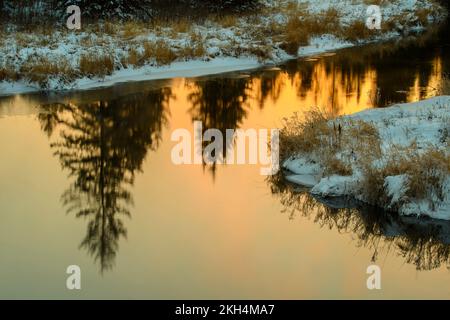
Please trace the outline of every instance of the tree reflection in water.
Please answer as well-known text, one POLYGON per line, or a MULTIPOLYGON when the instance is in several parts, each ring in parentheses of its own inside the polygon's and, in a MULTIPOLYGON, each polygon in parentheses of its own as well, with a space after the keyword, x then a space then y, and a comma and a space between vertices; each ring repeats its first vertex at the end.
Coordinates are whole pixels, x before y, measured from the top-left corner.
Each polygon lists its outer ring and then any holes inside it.
POLYGON ((279 174, 268 179, 272 194, 280 199, 283 209, 283 213, 288 213, 290 220, 299 215, 311 219, 322 227, 332 230, 336 229, 339 233, 355 235, 356 246, 368 248, 373 251, 372 262, 378 261, 380 253, 387 253, 392 250, 404 258, 407 263, 415 265, 417 270, 430 270, 445 266, 450 270, 450 222, 446 221, 426 219, 421 219, 414 217, 402 217, 393 213, 384 212, 380 209, 366 206, 360 203, 347 199, 318 199, 312 196, 306 190, 293 185, 285 181, 281 172, 279 174))
MULTIPOLYGON (((227 150, 233 147, 232 140, 227 144, 225 140, 227 129, 238 129, 247 115, 248 106, 248 91, 250 87, 249 79, 245 78, 225 78, 221 79, 197 81, 188 84, 191 88, 191 93, 187 96, 191 106, 189 113, 193 121, 202 121, 203 129, 202 135, 207 129, 219 129, 224 139, 224 147, 221 155, 212 155, 223 161, 227 157, 227 150)), ((210 165, 203 164, 211 173, 214 180, 217 168, 217 162, 210 165)), ((202 149, 210 143, 203 141, 202 149)))
MULTIPOLYGON (((430 50, 428 41, 434 41, 431 36, 430 40, 424 39, 424 46, 417 46, 417 41, 403 42, 402 46, 385 45, 345 50, 333 57, 323 57, 316 61, 305 61, 301 59, 287 62, 277 70, 260 70, 247 77, 220 76, 201 80, 186 80, 189 87, 188 101, 190 105, 189 114, 192 121, 202 121, 203 133, 208 129, 219 129, 225 138, 227 129, 242 128, 252 106, 255 112, 271 104, 278 108, 293 107, 282 105, 280 101, 287 101, 296 106, 318 106, 327 108, 335 114, 350 113, 364 108, 385 106, 393 102, 414 101, 435 94, 433 87, 442 82, 442 73, 450 71, 448 49, 430 50), (407 59, 412 51, 414 57, 420 57, 420 63, 407 59)), ((88 230, 81 245, 99 262, 101 271, 112 268, 120 237, 126 237, 126 229, 122 221, 123 217, 129 216, 132 197, 128 189, 133 184, 135 173, 139 171, 148 150, 156 150, 161 139, 161 133, 168 116, 168 101, 172 95, 172 89, 165 88, 154 91, 135 94, 116 99, 76 105, 70 104, 55 104, 43 106, 39 118, 42 130, 52 139, 51 145, 63 168, 68 170, 75 181, 61 198, 68 212, 73 212, 76 216, 88 219, 88 230)), ((336 209, 320 204, 305 193, 297 193, 286 187, 275 192, 282 200, 287 210, 314 216, 317 222, 337 229, 342 232, 357 232, 360 245, 373 247, 375 260, 382 245, 395 246, 408 262, 413 263, 420 269, 430 269, 449 262, 448 243, 449 225, 444 223, 414 223, 405 218, 369 213, 368 209, 359 208, 347 209, 336 209)), ((217 169, 217 163, 204 166, 214 179, 217 169)), ((227 151, 234 147, 232 142, 225 145, 219 158, 226 159, 227 151)))
POLYGON ((59 136, 52 139, 51 145, 63 168, 69 171, 75 182, 60 196, 68 213, 74 214, 78 218, 84 218, 88 220, 87 232, 79 247, 85 249, 99 264, 101 272, 113 268, 120 238, 127 236, 127 231, 122 219, 131 216, 129 209, 133 202, 132 196, 128 188, 133 185, 136 172, 140 171, 148 150, 156 150, 161 140, 162 129, 168 120, 168 101, 172 95, 171 89, 166 88, 155 91, 128 96, 110 101, 101 101, 77 105, 71 104, 55 104, 42 106, 42 111, 38 116, 42 130, 52 137, 54 132, 59 132, 59 136))

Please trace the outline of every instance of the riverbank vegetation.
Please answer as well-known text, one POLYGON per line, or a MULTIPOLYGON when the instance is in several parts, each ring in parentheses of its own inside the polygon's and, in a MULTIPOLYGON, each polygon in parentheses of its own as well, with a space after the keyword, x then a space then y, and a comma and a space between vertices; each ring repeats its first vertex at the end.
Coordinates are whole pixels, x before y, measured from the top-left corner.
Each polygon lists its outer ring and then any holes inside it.
POLYGON ((349 196, 380 207, 407 215, 425 215, 437 218, 450 220, 450 97, 444 96, 419 102, 380 109, 369 110, 349 116, 333 118, 317 110, 303 116, 296 115, 286 121, 280 137, 281 156, 284 161, 284 167, 288 170, 287 177, 290 181, 312 187, 311 193, 324 197, 349 196))
MULTIPOLYGON (((260 63, 274 63, 313 52, 330 50, 378 40, 384 40, 424 29, 443 18, 445 11, 432 0, 417 0, 412 7, 408 1, 387 1, 380 3, 383 19, 380 30, 366 28, 366 10, 371 1, 363 0, 339 1, 331 0, 318 3, 306 0, 240 1, 212 1, 204 3, 200 11, 198 1, 172 1, 178 3, 171 16, 169 4, 158 1, 143 2, 140 6, 134 5, 134 1, 120 2, 117 10, 105 10, 101 12, 112 12, 110 16, 105 16, 96 10, 95 1, 88 6, 89 10, 82 11, 83 18, 81 30, 68 30, 65 26, 67 15, 58 10, 44 23, 39 23, 46 10, 45 3, 57 2, 56 9, 65 1, 30 1, 36 6, 23 4, 26 10, 15 7, 3 11, 8 22, 2 26, 0 41, 0 83, 20 83, 37 86, 43 89, 60 89, 77 88, 77 80, 102 79, 120 70, 153 72, 157 68, 177 62, 212 61, 223 58, 250 59, 260 63), (140 19, 129 19, 136 15, 140 19)), ((3 1, 8 3, 21 1, 3 1)))

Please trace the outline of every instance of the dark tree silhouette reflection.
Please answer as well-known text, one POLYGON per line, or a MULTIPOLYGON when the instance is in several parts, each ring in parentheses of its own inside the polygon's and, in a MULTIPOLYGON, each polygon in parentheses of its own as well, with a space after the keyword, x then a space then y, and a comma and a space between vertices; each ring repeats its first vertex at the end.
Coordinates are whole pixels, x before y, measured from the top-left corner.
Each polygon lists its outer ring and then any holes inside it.
POLYGON ((133 95, 109 101, 101 101, 77 105, 71 104, 57 104, 42 106, 43 111, 38 116, 43 130, 50 136, 57 130, 60 136, 50 143, 63 168, 69 171, 74 180, 72 184, 63 194, 61 199, 68 212, 74 214, 78 218, 84 218, 88 220, 87 232, 79 247, 85 249, 99 263, 101 272, 113 268, 120 238, 127 236, 127 231, 122 218, 132 216, 129 209, 133 202, 129 187, 133 185, 136 172, 140 171, 148 150, 156 150, 161 140, 162 130, 168 119, 168 102, 172 94, 170 89, 165 88, 160 90, 142 94, 133 95))
POLYGON ((269 99, 274 103, 276 103, 280 96, 285 86, 285 83, 282 78, 282 74, 281 70, 269 70, 271 69, 258 73, 252 77, 252 80, 259 79, 259 82, 256 82, 257 86, 253 88, 256 93, 256 97, 255 98, 261 110, 264 109, 266 103, 269 99))
MULTIPOLYGON (((221 131, 224 138, 224 147, 220 155, 213 155, 220 159, 226 159, 227 154, 227 150, 233 147, 232 141, 227 144, 225 143, 226 129, 238 129, 247 115, 247 111, 249 107, 248 100, 248 90, 250 86, 249 78, 224 78, 219 79, 196 81, 187 85, 194 87, 188 97, 189 101, 192 105, 189 112, 193 121, 202 121, 203 129, 202 135, 207 129, 217 129, 221 131)), ((203 164, 211 173, 214 180, 217 168, 217 162, 210 165, 203 164)), ((205 146, 210 142, 204 142, 205 146)))
POLYGON ((293 185, 285 181, 281 172, 277 175, 269 178, 268 182, 271 188, 272 194, 280 199, 284 213, 288 213, 290 219, 300 216, 310 219, 321 226, 331 230, 334 229, 343 234, 351 233, 356 240, 356 246, 368 248, 373 251, 372 262, 378 262, 380 254, 387 253, 392 250, 405 259, 406 263, 415 265, 417 270, 430 270, 445 266, 450 269, 450 222, 446 221, 426 219, 419 219, 415 217, 402 217, 392 213, 383 212, 381 209, 370 207, 348 199, 341 199, 327 200, 314 198, 306 190, 293 185))

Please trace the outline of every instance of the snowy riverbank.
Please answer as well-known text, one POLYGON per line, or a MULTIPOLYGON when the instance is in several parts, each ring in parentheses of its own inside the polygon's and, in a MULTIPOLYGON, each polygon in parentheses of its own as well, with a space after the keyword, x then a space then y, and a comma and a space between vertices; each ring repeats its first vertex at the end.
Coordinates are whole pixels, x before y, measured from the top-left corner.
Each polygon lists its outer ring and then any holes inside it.
MULTIPOLYGON (((257 68, 261 66, 256 59, 248 58, 218 58, 210 61, 201 61, 197 60, 188 62, 175 62, 167 66, 155 67, 147 66, 135 69, 122 69, 115 71, 112 75, 101 78, 102 79, 85 77, 75 80, 69 84, 61 85, 56 77, 50 84, 47 90, 85 90, 111 86, 115 84, 131 81, 141 81, 167 79, 183 77, 189 78, 235 71, 242 71, 257 68)), ((34 85, 22 81, 18 82, 5 82, 0 82, 0 96, 3 96, 22 93, 29 93, 44 90, 39 86, 34 85)))
POLYGON ((43 90, 79 90, 111 85, 118 82, 198 76, 217 73, 250 69, 281 62, 291 58, 313 55, 375 41, 383 41, 399 37, 410 32, 416 32, 443 19, 445 10, 430 0, 402 0, 381 4, 382 29, 373 31, 365 27, 367 4, 362 0, 295 1, 277 0, 266 2, 263 14, 224 18, 216 20, 207 20, 200 24, 187 22, 159 26, 136 23, 115 24, 107 23, 87 27, 79 32, 60 30, 30 33, 16 31, 14 26, 5 29, 0 40, 0 95, 6 95, 43 90))
POLYGON ((418 102, 398 105, 387 108, 373 109, 323 122, 316 117, 307 124, 303 124, 296 137, 289 137, 283 141, 297 144, 297 151, 282 164, 288 172, 286 176, 287 180, 311 188, 311 193, 323 197, 332 197, 349 196, 404 215, 428 216, 433 218, 450 220, 450 96, 441 96, 418 102), (310 145, 305 139, 315 139, 310 145))

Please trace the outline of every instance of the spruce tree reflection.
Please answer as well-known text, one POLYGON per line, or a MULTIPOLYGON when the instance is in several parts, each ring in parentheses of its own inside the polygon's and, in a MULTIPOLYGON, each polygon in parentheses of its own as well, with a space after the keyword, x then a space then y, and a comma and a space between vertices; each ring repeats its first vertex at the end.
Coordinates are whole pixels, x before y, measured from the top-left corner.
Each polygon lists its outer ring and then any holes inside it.
POLYGON ((42 128, 49 136, 56 128, 61 137, 51 144, 63 168, 68 170, 75 181, 60 197, 68 213, 73 213, 78 218, 84 218, 88 220, 87 232, 80 245, 99 263, 101 272, 112 268, 119 246, 119 239, 128 235, 122 218, 131 216, 129 208, 134 203, 129 189, 133 184, 136 171, 140 171, 148 150, 156 150, 161 140, 162 130, 167 121, 168 111, 167 103, 171 95, 171 90, 166 88, 157 91, 129 96, 110 101, 105 101, 76 105, 49 105, 43 107, 44 111, 39 116, 42 128))
MULTIPOLYGON (((218 79, 202 81, 196 81, 193 85, 193 91, 189 94, 188 99, 192 105, 189 111, 193 121, 201 121, 203 125, 203 130, 202 134, 209 129, 217 129, 221 131, 224 138, 224 148, 218 158, 226 159, 227 150, 233 147, 232 142, 225 144, 226 129, 238 129, 247 115, 248 103, 248 94, 247 90, 250 86, 250 80, 247 78, 224 78, 218 79)), ((207 167, 214 179, 217 167, 217 161, 208 166, 204 163, 204 168, 207 167)), ((209 144, 209 142, 204 142, 203 147, 209 144)))
POLYGON ((45 132, 49 138, 50 138, 53 133, 60 122, 59 116, 64 110, 67 106, 64 104, 56 103, 54 104, 44 105, 40 106, 41 111, 38 115, 38 119, 41 127, 41 130, 45 132))
POLYGON ((269 70, 259 74, 260 80, 259 86, 257 94, 257 99, 260 109, 264 108, 265 104, 269 98, 275 103, 276 103, 280 96, 282 92, 285 85, 283 80, 282 73, 274 70, 269 70))

